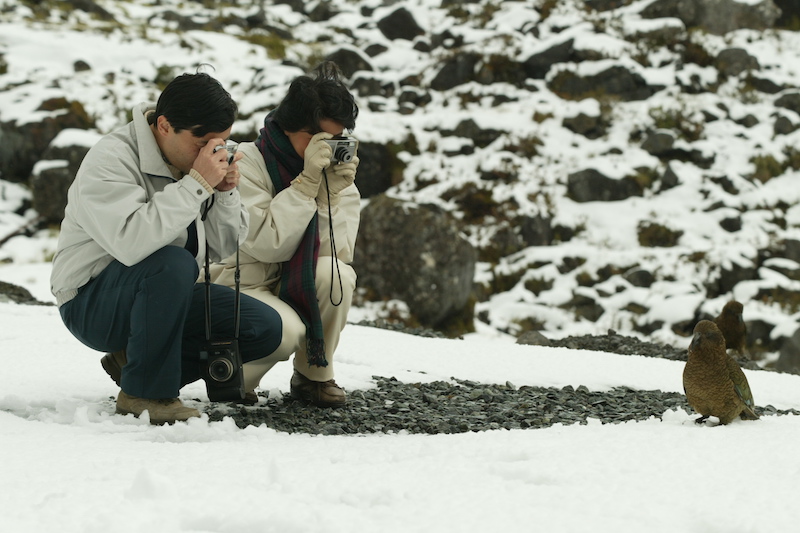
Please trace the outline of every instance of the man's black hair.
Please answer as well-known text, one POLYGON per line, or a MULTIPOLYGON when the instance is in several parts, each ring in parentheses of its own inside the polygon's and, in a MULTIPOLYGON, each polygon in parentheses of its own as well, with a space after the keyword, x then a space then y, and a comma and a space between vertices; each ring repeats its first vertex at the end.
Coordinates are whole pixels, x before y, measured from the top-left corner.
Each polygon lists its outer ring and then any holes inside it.
POLYGON ((349 132, 354 129, 359 110, 352 95, 341 79, 341 72, 334 62, 326 61, 313 70, 314 77, 304 75, 293 80, 286 95, 273 113, 273 118, 280 128, 288 132, 295 132, 306 130, 312 133, 321 132, 320 120, 327 119, 341 123, 349 132))
POLYGON ((232 126, 237 116, 237 107, 230 95, 217 80, 204 73, 182 74, 172 80, 165 88, 158 99, 155 112, 149 116, 149 121, 152 125, 163 114, 177 133, 183 130, 188 130, 196 137, 202 137, 212 132, 223 132, 232 126))

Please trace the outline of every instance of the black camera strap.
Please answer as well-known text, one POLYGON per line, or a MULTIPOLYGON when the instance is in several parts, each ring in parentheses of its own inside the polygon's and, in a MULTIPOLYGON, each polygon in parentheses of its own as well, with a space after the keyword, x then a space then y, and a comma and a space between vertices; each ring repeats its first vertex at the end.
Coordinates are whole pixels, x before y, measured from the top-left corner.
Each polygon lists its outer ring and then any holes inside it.
MULTIPOLYGON (((205 274, 204 278, 205 286, 205 329, 206 341, 211 341, 211 289, 210 270, 209 247, 207 240, 205 241, 205 274)), ((240 264, 238 238, 237 235, 237 245, 235 255, 235 271, 234 276, 235 286, 234 309, 234 339, 238 341, 240 325, 240 264)), ((211 206, 207 205, 202 217, 204 221, 211 206)))

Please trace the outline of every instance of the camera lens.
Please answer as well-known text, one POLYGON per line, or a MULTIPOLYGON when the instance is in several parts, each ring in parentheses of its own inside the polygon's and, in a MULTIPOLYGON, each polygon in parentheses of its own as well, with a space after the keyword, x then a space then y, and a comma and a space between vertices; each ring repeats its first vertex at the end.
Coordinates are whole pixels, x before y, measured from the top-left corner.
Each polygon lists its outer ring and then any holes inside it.
POLYGON ((211 378, 218 382, 224 382, 230 379, 234 373, 234 368, 232 362, 227 359, 220 358, 209 362, 208 373, 211 378))
POLYGON ((346 146, 341 145, 337 147, 335 154, 335 159, 341 162, 346 163, 352 161, 352 155, 346 146))

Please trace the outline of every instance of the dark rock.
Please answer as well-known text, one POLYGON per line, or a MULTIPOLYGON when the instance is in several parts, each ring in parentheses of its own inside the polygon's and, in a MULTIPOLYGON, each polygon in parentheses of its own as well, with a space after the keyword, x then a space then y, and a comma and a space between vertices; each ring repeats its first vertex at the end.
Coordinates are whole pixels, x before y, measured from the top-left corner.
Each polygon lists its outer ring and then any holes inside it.
POLYGON ((796 90, 787 90, 780 97, 776 99, 774 105, 777 107, 785 108, 800 114, 800 91, 796 90))
POLYGON ((519 222, 520 235, 527 246, 547 246, 552 243, 553 237, 552 218, 540 215, 532 216, 524 215, 519 222))
POLYGON ((431 82, 431 88, 438 91, 444 91, 473 80, 475 76, 475 71, 480 59, 479 55, 472 53, 459 53, 446 61, 431 82))
POLYGON ((41 159, 44 152, 59 132, 67 128, 84 129, 93 129, 94 123, 80 103, 62 98, 55 98, 42 103, 38 111, 49 111, 53 113, 37 122, 19 125, 15 122, 0 123, 0 176, 5 180, 13 182, 23 182, 28 179, 35 163, 41 159))
POLYGON ((722 228, 728 232, 733 233, 742 230, 742 220, 740 216, 739 216, 722 219, 719 224, 722 228))
POLYGON ((655 276, 649 271, 639 268, 634 268, 623 274, 623 278, 634 286, 637 287, 650 287, 655 281, 655 276))
POLYGON ((360 160, 356 183, 363 198, 370 198, 384 192, 401 180, 402 176, 402 170, 403 164, 389 148, 385 143, 360 142, 358 149, 358 156, 360 160))
POLYGON ((714 65, 723 76, 733 77, 737 76, 743 72, 760 69, 759 61, 745 50, 740 48, 729 48, 720 52, 714 61, 714 65))
POLYGON ((57 224, 63 219, 67 198, 67 192, 75 177, 83 159, 93 143, 94 135, 88 134, 85 144, 61 146, 57 138, 42 156, 42 160, 38 163, 28 181, 31 189, 33 200, 33 206, 46 223, 57 224))
POLYGON ((570 100, 580 100, 591 97, 616 97, 623 101, 645 100, 663 88, 659 86, 650 86, 639 73, 632 72, 622 65, 616 65, 596 74, 584 77, 571 70, 561 71, 548 82, 548 88, 562 98, 570 100))
POLYGON ((372 71, 374 70, 368 59, 363 56, 359 51, 349 48, 341 48, 328 55, 325 59, 335 62, 341 70, 345 77, 350 78, 358 71, 372 71))
POLYGON ((4 281, 0 281, 0 302, 11 302, 19 304, 51 306, 55 304, 40 301, 33 297, 27 289, 4 281))
POLYGON ((675 135, 672 131, 661 129, 653 132, 648 135, 641 147, 650 154, 658 157, 669 153, 673 148, 675 140, 675 135))
POLYGON ((568 175, 567 196, 574 201, 578 202, 605 201, 619 201, 634 196, 643 196, 643 188, 634 180, 629 178, 617 179, 609 178, 595 169, 586 169, 568 175))
POLYGON ((665 191, 675 187, 680 184, 680 180, 678 176, 673 169, 671 165, 668 164, 665 169, 663 175, 661 176, 659 192, 665 191))
POLYGON ((390 14, 378 21, 377 25, 379 30, 390 40, 401 39, 412 41, 416 37, 425 33, 416 21, 411 13, 406 8, 402 7, 394 11, 390 14))
POLYGON ((350 90, 357 92, 361 97, 376 96, 386 96, 382 81, 378 79, 368 76, 370 75, 359 74, 350 82, 350 90))
POLYGON ((789 29, 793 30, 797 30, 797 25, 800 20, 800 0, 773 0, 776 5, 781 11, 781 15, 775 23, 776 27, 789 29))
POLYGON ((688 28, 699 27, 712 34, 721 35, 739 29, 751 29, 760 30, 772 28, 780 15, 780 11, 772 0, 762 0, 752 3, 740 2, 736 0, 655 0, 644 8, 639 15, 648 19, 670 17, 679 18, 688 28))
POLYGON ((574 39, 571 38, 563 42, 556 44, 545 50, 532 55, 522 63, 522 68, 527 77, 538 79, 544 79, 548 71, 554 64, 568 62, 574 60, 574 39))
POLYGON ((503 132, 492 129, 482 129, 473 119, 465 119, 459 123, 453 131, 445 130, 441 131, 442 135, 447 136, 455 135, 454 136, 467 138, 472 140, 476 146, 483 148, 495 141, 503 132))
POLYGON ((797 329, 792 336, 786 339, 781 346, 778 359, 775 366, 776 370, 789 373, 800 374, 800 329, 797 329))
POLYGON ((776 94, 787 88, 783 85, 780 85, 769 79, 752 75, 748 77, 747 82, 754 90, 767 94, 776 94))
POLYGON ((76 73, 78 72, 82 72, 91 70, 91 66, 85 61, 81 60, 78 60, 73 63, 73 69, 76 73))
POLYGON ((786 239, 782 241, 783 250, 781 255, 787 259, 800 263, 800 240, 792 239, 786 239))
POLYGON ((387 51, 388 51, 388 47, 381 44, 371 44, 364 49, 364 51, 368 56, 373 57, 377 56, 387 51))
POLYGON ((399 299, 407 303, 410 311, 423 325, 434 327, 462 311, 468 303, 472 288, 477 252, 460 234, 459 223, 444 211, 431 205, 415 205, 381 195, 372 198, 362 212, 358 246, 353 266, 359 274, 359 285, 374 293, 377 298, 399 299))
POLYGON ((550 346, 551 344, 550 340, 545 337, 542 333, 538 331, 533 330, 531 331, 525 331, 517 338, 516 343, 519 344, 529 345, 544 346, 550 346))
POLYGON ((596 139, 602 137, 606 132, 606 126, 603 122, 601 116, 590 116, 583 113, 580 113, 573 117, 567 117, 563 119, 562 124, 563 126, 573 132, 584 136, 590 139, 596 139))

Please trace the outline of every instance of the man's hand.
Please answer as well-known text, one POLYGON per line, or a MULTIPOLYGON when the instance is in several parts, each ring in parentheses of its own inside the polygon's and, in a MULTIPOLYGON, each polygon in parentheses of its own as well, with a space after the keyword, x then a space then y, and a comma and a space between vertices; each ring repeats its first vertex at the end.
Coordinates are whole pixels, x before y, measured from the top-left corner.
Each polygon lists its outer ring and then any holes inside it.
MULTIPOLYGON (((224 145, 225 141, 221 139, 216 138, 210 139, 200 151, 192 166, 192 168, 204 178, 210 187, 215 188, 223 182, 228 174, 230 169, 228 163, 228 152, 223 149, 214 152, 214 148, 219 145, 224 145)), ((237 183, 238 181, 238 171, 236 171, 237 175, 237 183)))
MULTIPOLYGON (((233 162, 228 166, 228 170, 223 179, 215 188, 217 191, 230 191, 238 186, 240 178, 237 162, 244 157, 242 153, 236 152, 234 156, 233 162)), ((219 150, 225 152, 227 160, 227 150, 219 150)))
POLYGON ((332 154, 332 150, 325 140, 333 137, 330 133, 322 132, 313 135, 304 153, 304 170, 291 182, 291 186, 307 196, 311 198, 316 198, 322 178, 322 171, 330 165, 330 159, 332 154))

